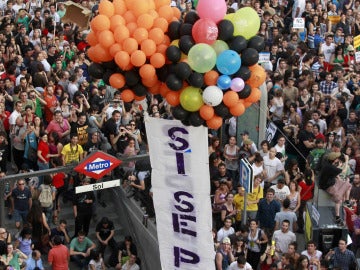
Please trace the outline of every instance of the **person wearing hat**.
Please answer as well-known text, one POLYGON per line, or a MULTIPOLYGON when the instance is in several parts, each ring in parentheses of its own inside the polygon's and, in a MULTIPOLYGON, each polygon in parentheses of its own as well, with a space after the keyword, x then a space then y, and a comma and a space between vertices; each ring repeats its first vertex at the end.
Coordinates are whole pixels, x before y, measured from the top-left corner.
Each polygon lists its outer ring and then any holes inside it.
POLYGON ((249 139, 245 139, 244 141, 243 139, 242 146, 240 148, 239 155, 241 159, 244 158, 245 158, 250 161, 253 161, 255 157, 255 151, 253 154, 252 149, 253 141, 249 139))
POLYGON ((230 238, 226 237, 221 241, 221 244, 218 250, 217 250, 215 258, 216 270, 227 270, 230 264, 234 261, 234 257, 232 251, 230 238))
MULTIPOLYGON (((241 145, 240 143, 240 147, 244 144, 244 140, 249 139, 250 139, 249 136, 249 131, 245 130, 244 131, 240 133, 242 140, 241 145)), ((255 143, 253 141, 251 144, 251 148, 250 150, 252 155, 254 155, 257 151, 257 147, 255 143)))
POLYGON ((342 169, 345 159, 340 152, 331 152, 323 157, 321 169, 319 175, 319 188, 324 190, 331 195, 332 199, 335 204, 335 220, 336 224, 340 226, 344 226, 344 222, 340 216, 340 208, 344 198, 345 198, 345 205, 349 204, 349 198, 351 189, 351 185, 348 179, 343 180, 340 176, 343 170, 342 169))

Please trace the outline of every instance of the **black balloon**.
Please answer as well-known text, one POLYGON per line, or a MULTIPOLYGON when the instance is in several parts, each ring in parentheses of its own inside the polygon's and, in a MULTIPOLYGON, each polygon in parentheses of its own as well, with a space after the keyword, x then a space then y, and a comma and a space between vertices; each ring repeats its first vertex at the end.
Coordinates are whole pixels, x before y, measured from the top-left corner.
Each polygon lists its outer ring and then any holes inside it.
POLYGON ((259 59, 259 55, 258 51, 252 48, 248 48, 244 50, 243 51, 241 55, 241 60, 242 60, 241 64, 247 66, 251 66, 257 63, 259 59))
POLYGON ((109 80, 110 76, 115 73, 114 72, 114 71, 110 69, 108 69, 103 73, 102 78, 105 84, 110 85, 109 80))
POLYGON ((118 67, 114 60, 111 61, 105 62, 102 63, 102 66, 107 69, 112 69, 114 70, 118 67))
POLYGON ((183 80, 188 78, 191 74, 192 71, 190 67, 187 63, 183 62, 180 62, 176 64, 175 69, 175 73, 177 77, 183 80))
POLYGON ((179 42, 179 47, 182 52, 186 54, 188 54, 188 53, 191 48, 191 47, 195 45, 195 42, 193 38, 189 35, 183 35, 185 36, 181 36, 179 42))
POLYGON ((204 79, 202 74, 195 72, 194 72, 189 76, 188 81, 190 85, 198 88, 202 87, 204 83, 204 79))
POLYGON ((181 52, 179 48, 173 45, 171 46, 169 46, 166 50, 166 55, 169 60, 174 63, 178 62, 181 58, 181 52))
POLYGON ((180 28, 180 32, 179 30, 180 36, 187 35, 192 35, 192 29, 193 25, 188 23, 183 23, 180 28))
POLYGON ((132 87, 138 84, 140 80, 140 77, 138 73, 134 71, 126 71, 124 75, 125 76, 126 84, 130 87, 132 87))
POLYGON ((171 111, 174 118, 178 120, 184 120, 188 117, 189 113, 189 112, 184 109, 183 109, 181 105, 177 105, 179 106, 173 107, 172 106, 171 111))
POLYGON ((249 79, 251 75, 251 70, 246 66, 242 65, 238 71, 232 76, 235 77, 239 77, 243 79, 245 81, 249 79))
POLYGON ((198 12, 192 11, 191 11, 187 13, 184 19, 184 23, 194 24, 196 21, 200 19, 200 18, 197 13, 198 12))
POLYGON ((89 75, 92 77, 96 79, 101 79, 103 76, 105 71, 102 65, 97 63, 91 63, 88 69, 89 75))
POLYGON ((188 118, 181 120, 182 124, 186 126, 190 126, 191 124, 188 118))
POLYGON ((168 29, 168 35, 171 40, 174 40, 179 38, 180 36, 180 31, 181 23, 178 21, 173 21, 169 24, 168 29))
POLYGON ((183 86, 183 81, 176 76, 175 74, 169 74, 166 80, 166 84, 168 88, 175 91, 180 90, 183 86))
POLYGON ((230 49, 235 51, 239 53, 240 53, 245 49, 247 48, 247 40, 242 36, 235 36, 229 43, 229 47, 230 49))
POLYGON ((132 88, 134 89, 132 89, 136 96, 145 96, 147 93, 147 88, 143 85, 139 83, 139 84, 136 85, 132 88))
POLYGON ((257 36, 253 36, 248 42, 248 48, 252 48, 258 51, 259 52, 263 51, 265 48, 265 42, 263 37, 257 36))
POLYGON ((204 122, 204 121, 201 117, 199 113, 200 112, 192 112, 188 118, 189 121, 191 125, 196 127, 201 126, 204 122))
POLYGON ((156 73, 158 77, 158 78, 161 82, 165 82, 168 75, 169 74, 168 69, 166 65, 163 66, 163 67, 156 69, 156 73))
POLYGON ((251 87, 247 84, 246 83, 242 91, 238 92, 238 95, 240 99, 244 99, 250 96, 251 92, 251 87))
POLYGON ((218 23, 218 39, 220 40, 227 41, 231 39, 233 37, 234 27, 231 21, 227 20, 223 20, 218 23))
POLYGON ((225 119, 229 118, 231 117, 231 113, 230 113, 228 108, 223 102, 218 105, 214 107, 214 110, 217 115, 225 119))

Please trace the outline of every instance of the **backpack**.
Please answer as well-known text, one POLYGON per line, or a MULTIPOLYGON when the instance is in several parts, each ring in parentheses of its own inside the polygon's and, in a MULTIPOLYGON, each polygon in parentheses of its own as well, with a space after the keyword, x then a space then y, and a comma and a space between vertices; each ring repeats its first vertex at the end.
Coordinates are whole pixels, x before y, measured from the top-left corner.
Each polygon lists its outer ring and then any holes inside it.
POLYGON ((51 187, 48 185, 40 185, 42 186, 42 190, 38 198, 43 208, 47 208, 52 207, 53 203, 52 192, 51 187))

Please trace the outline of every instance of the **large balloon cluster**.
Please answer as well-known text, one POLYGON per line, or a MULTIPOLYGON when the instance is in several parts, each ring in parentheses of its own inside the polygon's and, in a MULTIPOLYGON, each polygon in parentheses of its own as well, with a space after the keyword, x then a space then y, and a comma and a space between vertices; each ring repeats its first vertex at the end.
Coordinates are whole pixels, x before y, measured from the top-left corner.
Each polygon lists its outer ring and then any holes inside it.
POLYGON ((95 63, 90 66, 89 74, 104 78, 106 82, 122 91, 122 99, 126 102, 143 99, 147 93, 161 94, 171 106, 174 118, 181 120, 184 124, 196 126, 205 125, 213 129, 221 127, 224 119, 242 115, 248 107, 260 99, 261 93, 258 87, 265 81, 266 73, 258 63, 260 51, 264 49, 264 40, 256 35, 260 25, 260 20, 256 11, 248 7, 240 9, 235 13, 226 15, 226 3, 222 0, 199 0, 195 11, 187 13, 183 21, 178 20, 180 14, 177 8, 171 8, 168 0, 115 0, 111 3, 107 0, 101 0, 99 7, 99 15, 92 20, 88 41, 91 46, 88 51, 89 56, 95 63))

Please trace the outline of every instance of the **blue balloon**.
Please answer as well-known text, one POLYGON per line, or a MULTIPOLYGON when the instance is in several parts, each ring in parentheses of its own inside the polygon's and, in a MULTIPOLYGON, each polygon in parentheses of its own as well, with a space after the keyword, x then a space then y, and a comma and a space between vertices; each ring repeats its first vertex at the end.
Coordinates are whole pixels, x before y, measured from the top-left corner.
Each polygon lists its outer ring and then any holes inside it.
POLYGON ((220 73, 221 73, 225 75, 230 75, 234 74, 240 69, 241 65, 241 59, 239 55, 236 51, 230 50, 225 50, 218 55, 216 63, 216 66, 220 73))
POLYGON ((231 81, 232 81, 230 77, 231 76, 226 75, 222 75, 220 76, 219 76, 217 81, 217 85, 220 89, 224 90, 228 89, 231 85, 231 81))

